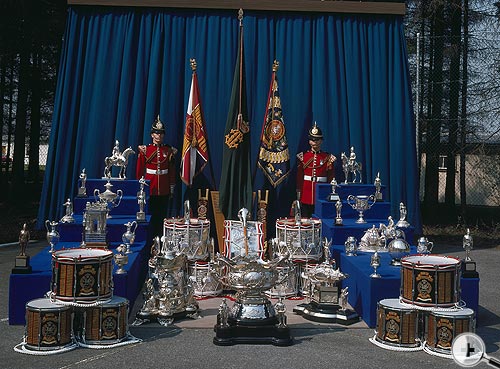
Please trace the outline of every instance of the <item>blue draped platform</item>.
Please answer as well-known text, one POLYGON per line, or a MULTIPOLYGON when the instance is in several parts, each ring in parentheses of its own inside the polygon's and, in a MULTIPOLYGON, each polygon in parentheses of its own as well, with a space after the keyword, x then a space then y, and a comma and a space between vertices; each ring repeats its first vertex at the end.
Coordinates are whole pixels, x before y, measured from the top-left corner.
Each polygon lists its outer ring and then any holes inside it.
MULTIPOLYGON (((11 274, 9 284, 9 324, 25 324, 25 310, 26 303, 34 299, 43 297, 51 289, 52 271, 52 255, 49 251, 51 247, 47 246, 46 248, 31 258, 32 274, 11 274)), ((113 295, 127 298, 132 307, 141 289, 147 272, 147 262, 149 258, 149 248, 146 244, 150 215, 146 215, 146 222, 138 223, 135 233, 135 241, 131 246, 132 253, 128 254, 128 263, 124 267, 126 274, 116 274, 117 266, 113 266, 113 295)), ((127 230, 125 224, 136 220, 136 213, 139 209, 136 195, 139 188, 138 180, 112 180, 113 187, 112 191, 116 193, 119 188, 123 191, 123 197, 119 205, 110 211, 111 218, 107 219, 107 240, 111 251, 116 252, 116 248, 122 241, 122 236, 127 230)), ((106 180, 98 179, 89 179, 86 183, 87 192, 90 196, 73 199, 75 223, 62 223, 57 226, 57 230, 60 234, 60 241, 54 249, 59 250, 80 247, 83 229, 82 220, 86 202, 95 202, 93 193, 96 188, 101 192, 105 191, 106 180)))

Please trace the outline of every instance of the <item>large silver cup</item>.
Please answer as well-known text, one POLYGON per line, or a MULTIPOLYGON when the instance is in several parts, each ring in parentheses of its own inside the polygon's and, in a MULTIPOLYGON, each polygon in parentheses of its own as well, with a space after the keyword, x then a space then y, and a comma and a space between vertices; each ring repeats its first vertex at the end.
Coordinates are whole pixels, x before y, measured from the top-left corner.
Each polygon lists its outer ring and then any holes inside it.
MULTIPOLYGON (((112 192, 111 188, 113 187, 109 180, 105 185, 106 190, 101 193, 99 189, 94 189, 94 196, 97 201, 102 201, 107 203, 109 211, 110 211, 114 208, 119 206, 123 195, 123 191, 119 188, 116 193, 112 192)), ((108 219, 112 217, 108 214, 108 219)))
POLYGON ((374 205, 376 201, 374 195, 367 196, 365 195, 349 195, 347 199, 348 204, 355 210, 359 212, 359 218, 355 222, 361 224, 366 222, 363 216, 365 211, 370 209, 374 205))

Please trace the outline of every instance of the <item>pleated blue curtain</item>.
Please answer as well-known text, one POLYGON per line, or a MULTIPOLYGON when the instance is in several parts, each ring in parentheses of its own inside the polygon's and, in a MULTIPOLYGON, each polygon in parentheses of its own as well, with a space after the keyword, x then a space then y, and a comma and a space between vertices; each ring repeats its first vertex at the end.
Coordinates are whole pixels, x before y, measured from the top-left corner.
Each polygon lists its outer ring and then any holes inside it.
MULTIPOLYGON (((39 212, 39 226, 46 219, 58 219, 64 211, 62 204, 77 192, 79 174, 84 167, 89 178, 101 178, 104 167, 104 157, 110 155, 115 138, 119 140, 122 148, 150 142, 150 126, 157 114, 166 125, 166 141, 181 150, 187 102, 191 79, 190 58, 196 58, 202 105, 208 132, 210 157, 217 186, 221 170, 223 136, 237 51, 238 23, 236 11, 214 11, 75 6, 69 9, 58 78, 48 159, 39 212)), ((307 148, 307 131, 315 120, 325 135, 323 148, 340 158, 340 153, 354 145, 358 160, 363 163, 363 182, 372 184, 377 172, 381 173, 382 182, 389 187, 393 215, 397 215, 400 201, 407 204, 410 221, 419 226, 418 194, 414 127, 408 69, 401 17, 393 16, 256 12, 246 11, 244 18, 244 39, 248 103, 251 128, 253 167, 256 161, 273 60, 279 60, 278 80, 293 170, 289 178, 279 186, 271 205, 276 216, 286 215, 295 196, 295 154, 307 148)), ((255 190, 269 186, 257 169, 254 184, 255 190)), ((136 155, 129 162, 127 177, 133 179, 136 155)), ((181 200, 181 183, 179 179, 177 192, 179 205, 181 200)), ((208 165, 203 176, 211 177, 208 165)))

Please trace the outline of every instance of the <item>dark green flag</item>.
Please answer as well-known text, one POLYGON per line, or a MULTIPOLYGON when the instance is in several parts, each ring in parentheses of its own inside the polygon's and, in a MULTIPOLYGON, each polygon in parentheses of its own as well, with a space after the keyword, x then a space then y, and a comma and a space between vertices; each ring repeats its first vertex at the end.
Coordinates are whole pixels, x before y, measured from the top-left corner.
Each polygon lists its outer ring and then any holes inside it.
POLYGON ((238 51, 233 82, 232 91, 228 114, 226 124, 223 150, 222 173, 220 183, 219 206, 226 219, 238 219, 237 214, 240 209, 244 207, 251 211, 252 203, 252 183, 250 159, 250 129, 246 101, 246 95, 245 74, 243 52, 243 26, 240 18, 240 33, 238 51))

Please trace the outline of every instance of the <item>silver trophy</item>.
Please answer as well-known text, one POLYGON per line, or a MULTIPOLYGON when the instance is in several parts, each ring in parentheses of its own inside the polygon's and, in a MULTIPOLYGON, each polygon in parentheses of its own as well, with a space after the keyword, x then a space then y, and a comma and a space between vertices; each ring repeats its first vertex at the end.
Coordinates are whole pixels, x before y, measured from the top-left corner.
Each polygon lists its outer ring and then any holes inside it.
POLYGON ((470 261, 472 260, 470 256, 471 252, 473 248, 473 238, 470 233, 470 229, 468 227, 466 233, 463 237, 463 248, 465 251, 466 252, 465 261, 470 261))
POLYGON ((409 222, 406 220, 407 214, 407 209, 403 202, 401 202, 400 205, 400 219, 396 224, 396 226, 402 228, 406 228, 410 226, 409 222))
POLYGON ((433 246, 433 242, 427 241, 429 240, 425 237, 420 237, 417 242, 417 253, 424 254, 428 254, 432 252, 433 246))
POLYGON ((389 253, 392 258, 391 265, 396 266, 401 266, 401 259, 405 256, 409 255, 410 251, 410 246, 408 242, 403 238, 396 238, 389 242, 387 248, 389 253))
POLYGON ((336 189, 338 186, 337 182, 335 178, 334 177, 330 183, 332 187, 331 192, 328 197, 328 201, 332 202, 336 202, 340 200, 340 198, 338 194, 336 193, 336 189))
POLYGON ((77 197, 85 197, 87 196, 86 189, 86 185, 87 175, 84 168, 81 173, 79 177, 80 185, 78 189, 78 192, 77 197))
POLYGON ((335 225, 343 225, 343 221, 341 216, 342 202, 339 200, 338 199, 335 205, 336 209, 336 212, 335 225))
POLYGON ((59 223, 55 221, 46 220, 45 225, 45 226, 47 230, 46 238, 49 244, 50 244, 50 248, 49 252, 52 253, 56 250, 54 248, 57 243, 58 243, 60 239, 60 235, 56 228, 59 223))
MULTIPOLYGON (((105 202, 108 206, 109 212, 114 208, 119 206, 123 195, 123 191, 119 188, 116 193, 112 192, 111 188, 114 186, 109 182, 109 179, 105 185, 106 190, 101 193, 99 189, 94 189, 94 196, 97 201, 105 202)), ((107 218, 111 218, 108 212, 107 218)))
POLYGON ((73 216, 73 205, 69 197, 66 202, 62 205, 65 207, 65 215, 61 218, 60 222, 63 223, 74 223, 75 221, 74 217, 73 216))
POLYGON ((121 153, 119 146, 119 142, 120 141, 116 140, 112 151, 112 155, 108 157, 105 157, 104 162, 105 160, 105 166, 103 179, 108 179, 108 180, 112 178, 112 167, 116 166, 120 167, 119 175, 116 179, 122 180, 126 179, 126 169, 128 162, 128 158, 130 154, 135 154, 134 150, 130 146, 121 153))
POLYGON ((118 267, 118 268, 115 273, 118 274, 126 274, 127 272, 123 267, 128 264, 128 255, 126 255, 126 250, 127 246, 123 244, 120 244, 117 248, 117 253, 114 254, 114 259, 115 263, 118 267))
POLYGON ((359 183, 363 182, 362 181, 362 164, 356 161, 356 155, 354 151, 354 147, 350 147, 350 154, 348 158, 344 151, 341 154, 342 165, 345 177, 345 184, 350 183, 357 183, 357 178, 359 175, 359 183), (348 181, 349 173, 352 173, 352 182, 348 181))
POLYGON ((134 243, 135 239, 135 231, 137 228, 137 222, 135 221, 131 221, 133 222, 128 222, 124 224, 127 228, 126 232, 122 235, 122 240, 124 243, 126 248, 124 254, 129 254, 133 252, 130 250, 130 246, 134 243))
POLYGON ((88 247, 107 248, 107 220, 108 208, 107 203, 99 201, 100 202, 87 202, 85 210, 83 214, 83 224, 82 247, 88 247))
POLYGON ((366 222, 363 216, 365 211, 370 209, 375 203, 375 196, 373 195, 368 196, 364 195, 349 195, 347 199, 348 204, 355 210, 359 212, 359 217, 356 221, 357 224, 366 223, 366 222))
POLYGON ((382 201, 381 182, 380 176, 380 172, 378 172, 374 182, 375 190, 375 194, 374 194, 376 202, 377 201, 382 201))
POLYGON ((139 210, 136 214, 136 220, 139 222, 143 222, 146 220, 145 213, 144 209, 146 204, 146 194, 144 190, 144 186, 147 186, 146 180, 145 180, 143 175, 139 181, 140 187, 140 188, 138 192, 137 193, 137 201, 139 206, 139 210))
POLYGON ((371 256, 370 263, 370 267, 371 265, 374 269, 374 272, 369 276, 372 278, 381 278, 381 276, 377 271, 377 269, 380 265, 380 257, 377 250, 375 253, 371 256))
POLYGON ((357 241, 355 237, 351 236, 349 236, 345 242, 344 246, 345 246, 346 257, 347 256, 356 256, 357 250, 357 241))

